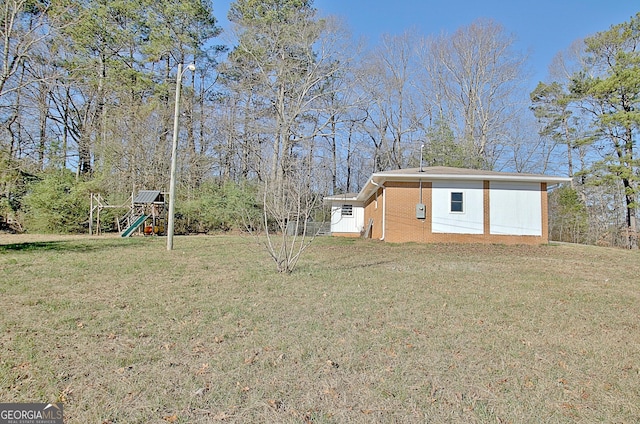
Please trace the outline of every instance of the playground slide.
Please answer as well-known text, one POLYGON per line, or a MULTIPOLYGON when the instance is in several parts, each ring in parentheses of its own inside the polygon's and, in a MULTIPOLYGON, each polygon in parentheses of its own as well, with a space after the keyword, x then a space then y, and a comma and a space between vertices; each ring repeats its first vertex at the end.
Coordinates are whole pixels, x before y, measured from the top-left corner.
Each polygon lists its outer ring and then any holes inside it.
POLYGON ((128 227, 121 233, 121 237, 129 237, 148 217, 148 215, 141 215, 128 227))

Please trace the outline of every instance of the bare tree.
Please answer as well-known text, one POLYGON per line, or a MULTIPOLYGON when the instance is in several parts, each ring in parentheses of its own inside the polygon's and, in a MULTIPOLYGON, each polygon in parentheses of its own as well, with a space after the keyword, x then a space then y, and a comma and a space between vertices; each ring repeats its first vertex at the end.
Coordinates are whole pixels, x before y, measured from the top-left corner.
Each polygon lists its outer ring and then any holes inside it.
POLYGON ((265 237, 258 239, 266 248, 275 263, 277 271, 283 273, 291 273, 295 269, 302 254, 310 245, 318 233, 316 229, 310 229, 309 224, 313 219, 313 215, 322 201, 321 195, 313 190, 314 184, 312 180, 311 164, 307 159, 298 158, 289 161, 289 169, 286 170, 289 177, 278 183, 279 187, 273 187, 274 180, 270 178, 265 180, 263 186, 263 216, 262 227, 265 237))
POLYGON ((416 47, 419 43, 419 36, 414 31, 408 31, 399 36, 383 35, 379 46, 372 51, 363 61, 360 67, 360 80, 361 90, 370 100, 365 121, 361 127, 366 133, 373 147, 373 172, 392 168, 397 169, 407 166, 408 154, 419 143, 421 123, 425 115, 421 110, 413 84, 417 76, 418 69, 416 65, 416 47))
POLYGON ((475 154, 485 161, 485 166, 490 166, 494 159, 492 157, 493 144, 503 141, 509 132, 507 126, 523 107, 521 82, 524 78, 524 67, 527 57, 514 49, 515 38, 508 34, 501 25, 489 20, 478 20, 470 25, 461 28, 453 34, 426 39, 421 50, 421 62, 425 71, 421 89, 429 103, 429 107, 435 116, 453 123, 455 138, 461 142, 471 143, 475 149, 475 154))

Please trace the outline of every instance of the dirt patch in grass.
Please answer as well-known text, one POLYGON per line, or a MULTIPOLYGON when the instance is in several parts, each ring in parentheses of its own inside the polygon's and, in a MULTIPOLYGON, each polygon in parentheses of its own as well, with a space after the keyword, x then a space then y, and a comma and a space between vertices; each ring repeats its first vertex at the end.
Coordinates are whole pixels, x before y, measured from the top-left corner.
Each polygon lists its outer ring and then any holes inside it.
POLYGON ((0 243, 0 400, 4 402, 64 402, 67 423, 322 422, 640 422, 640 258, 638 252, 573 245, 532 246, 387 244, 362 240, 320 238, 304 256, 297 272, 289 276, 276 273, 268 257, 249 237, 177 237, 175 251, 166 252, 164 238, 88 238, 4 239, 0 243))

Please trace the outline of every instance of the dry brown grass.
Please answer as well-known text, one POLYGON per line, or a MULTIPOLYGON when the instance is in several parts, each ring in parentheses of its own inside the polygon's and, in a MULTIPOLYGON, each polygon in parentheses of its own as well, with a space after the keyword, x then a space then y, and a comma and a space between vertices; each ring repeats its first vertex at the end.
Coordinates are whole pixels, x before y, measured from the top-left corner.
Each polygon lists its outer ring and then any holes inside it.
POLYGON ((293 276, 276 273, 267 255, 249 237, 177 237, 175 252, 165 252, 165 239, 73 238, 26 239, 0 237, 0 402, 65 402, 66 423, 262 422, 266 423, 473 422, 483 423, 640 422, 640 258, 638 252, 584 246, 562 245, 532 247, 389 244, 360 240, 320 238, 304 256, 293 276))

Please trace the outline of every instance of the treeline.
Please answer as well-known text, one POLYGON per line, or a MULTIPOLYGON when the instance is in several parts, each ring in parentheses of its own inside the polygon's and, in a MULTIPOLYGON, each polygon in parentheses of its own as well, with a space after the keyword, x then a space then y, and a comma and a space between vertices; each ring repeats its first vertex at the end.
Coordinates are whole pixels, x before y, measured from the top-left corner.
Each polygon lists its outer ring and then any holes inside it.
POLYGON ((275 221, 313 215, 322 194, 358 191, 372 172, 418 165, 423 144, 423 164, 571 175, 575 183, 552 194, 551 228, 556 239, 637 247, 636 227, 638 163, 633 154, 639 121, 636 111, 640 86, 637 16, 592 37, 557 56, 552 82, 541 83, 532 94, 527 87, 527 56, 515 48, 514 37, 496 22, 481 19, 450 34, 426 36, 412 32, 383 36, 374 46, 357 41, 339 20, 321 15, 310 0, 236 0, 227 14, 234 28, 222 38, 213 1, 14 0, 2 2, 2 48, 0 84, 0 224, 6 228, 34 231, 82 231, 87 227, 89 192, 98 192, 117 205, 138 189, 168 190, 177 64, 195 64, 196 71, 184 71, 178 154, 178 231, 207 231, 237 227, 248 211, 265 210, 275 221))

